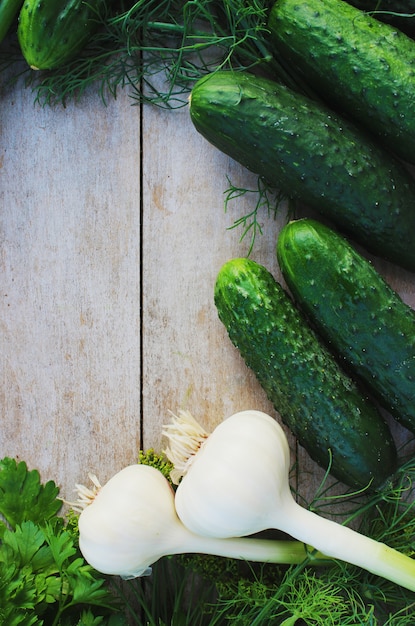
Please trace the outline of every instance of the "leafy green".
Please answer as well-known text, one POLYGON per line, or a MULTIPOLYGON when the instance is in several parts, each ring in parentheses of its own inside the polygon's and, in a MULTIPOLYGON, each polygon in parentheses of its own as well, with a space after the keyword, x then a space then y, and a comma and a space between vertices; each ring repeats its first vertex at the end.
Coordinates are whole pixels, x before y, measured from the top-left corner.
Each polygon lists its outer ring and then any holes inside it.
POLYGON ((162 558, 153 567, 152 575, 125 583, 117 582, 118 592, 123 598, 129 616, 133 623, 143 626, 213 626, 216 622, 217 609, 215 603, 215 587, 213 582, 198 575, 189 564, 183 561, 180 556, 162 558), (135 609, 129 609, 131 601, 142 609, 139 618, 135 609))
MULTIPOLYGON (((207 72, 222 68, 258 70, 282 81, 292 87, 308 91, 298 75, 286 61, 274 55, 267 38, 267 16, 273 0, 106 0, 96 10, 95 18, 99 27, 87 46, 77 58, 56 70, 41 72, 22 68, 22 56, 19 51, 15 36, 8 45, 0 47, 0 71, 11 66, 17 76, 25 72, 28 85, 32 86, 37 101, 49 105, 80 98, 91 86, 105 103, 108 96, 115 97, 120 89, 129 87, 134 101, 148 101, 161 106, 173 107, 186 105, 186 95, 194 82, 207 72), (165 85, 160 86, 159 73, 165 74, 165 85)), ((411 15, 406 14, 407 21, 411 23, 411 15)))
POLYGON ((85 562, 78 548, 78 531, 74 517, 70 517, 68 523, 58 515, 63 502, 58 498, 59 491, 53 480, 42 485, 38 470, 28 470, 26 463, 6 457, 0 461, 0 512, 5 519, 1 526, 0 561, 0 626, 50 626, 79 624, 85 626, 103 624, 122 625, 123 621, 108 621, 111 616, 115 618, 119 608, 119 604, 106 579, 85 562))
MULTIPOLYGON (((35 523, 42 524, 56 515, 62 506, 62 502, 57 498, 59 490, 53 481, 49 481, 45 485, 41 485, 39 472, 35 470, 28 471, 26 463, 22 461, 18 463, 13 459, 6 457, 0 461, 0 513, 13 529, 18 524, 30 519, 35 523)), ((0 538, 7 525, 0 523, 0 538)))

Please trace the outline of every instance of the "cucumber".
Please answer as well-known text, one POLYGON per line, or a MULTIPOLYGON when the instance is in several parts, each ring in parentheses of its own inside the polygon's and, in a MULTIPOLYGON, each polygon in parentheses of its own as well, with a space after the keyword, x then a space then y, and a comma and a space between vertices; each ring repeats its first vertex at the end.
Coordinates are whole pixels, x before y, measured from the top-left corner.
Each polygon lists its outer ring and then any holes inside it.
POLYGON ((281 231, 277 243, 277 256, 286 284, 297 302, 320 334, 329 344, 332 349, 362 381, 383 406, 405 427, 415 433, 415 313, 387 283, 370 262, 361 256, 348 241, 328 227, 311 218, 289 222, 281 231))
POLYGON ((331 354, 309 326, 286 292, 265 267, 250 259, 238 258, 226 262, 219 271, 215 285, 214 298, 219 318, 226 328, 232 342, 238 349, 248 367, 252 369, 281 418, 314 460, 325 469, 329 468, 332 475, 349 486, 360 489, 370 485, 378 490, 396 469, 396 448, 388 426, 373 403, 368 400, 355 383, 339 366, 331 354))
POLYGON ((98 27, 98 14, 100 9, 105 6, 106 0, 67 0, 63 2, 56 0, 25 0, 20 12, 17 33, 20 46, 23 56, 32 69, 41 70, 59 68, 72 59, 82 50, 98 27))
POLYGON ((16 17, 17 17, 23 3, 23 0, 0 0, 0 42, 2 42, 8 33, 16 17))
POLYGON ((276 55, 281 56, 301 73, 304 80, 332 106, 336 107, 376 135, 390 149, 407 162, 415 163, 415 100, 414 89, 415 67, 415 41, 391 25, 383 23, 342 0, 310 0, 303 2, 296 0, 277 0, 270 12, 269 21, 270 41, 276 55))
POLYGON ((415 247, 409 233, 415 233, 415 182, 401 162, 382 149, 354 125, 337 116, 329 109, 275 82, 243 72, 218 71, 200 79, 193 88, 190 99, 190 117, 196 129, 216 147, 260 176, 292 198, 297 198, 333 221, 339 229, 352 234, 355 240, 372 253, 415 271, 415 247))

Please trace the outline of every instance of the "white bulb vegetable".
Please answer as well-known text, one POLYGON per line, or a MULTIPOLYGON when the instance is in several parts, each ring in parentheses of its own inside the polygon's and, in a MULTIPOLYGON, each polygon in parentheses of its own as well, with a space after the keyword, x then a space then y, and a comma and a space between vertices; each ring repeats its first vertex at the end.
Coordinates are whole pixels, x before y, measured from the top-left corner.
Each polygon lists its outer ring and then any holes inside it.
POLYGON ((175 497, 176 511, 183 524, 193 532, 208 538, 242 537, 272 528, 281 530, 331 557, 351 563, 415 591, 415 561, 395 550, 336 522, 324 518, 300 506, 293 498, 289 483, 290 451, 285 433, 276 420, 261 411, 242 411, 231 416, 219 424, 208 438, 202 428, 203 438, 195 435, 195 420, 185 412, 180 414, 163 430, 170 442, 165 454, 181 471, 183 477, 179 483, 175 497), (188 421, 192 423, 187 449, 191 455, 186 459, 186 430, 188 421), (195 453, 195 440, 200 446, 195 453))
MULTIPOLYGON (((86 561, 97 570, 105 574, 118 575, 126 579, 150 574, 152 565, 163 556, 184 553, 203 553, 254 561, 282 563, 302 563, 309 553, 301 542, 268 540, 245 538, 220 539, 200 537, 185 527, 177 516, 174 501, 174 492, 164 475, 154 467, 138 464, 126 467, 116 474, 102 487, 98 486, 89 497, 87 488, 80 487, 81 499, 80 504, 84 507, 79 517, 79 541, 80 549, 86 561)), ((313 560, 323 556, 309 554, 313 560)))

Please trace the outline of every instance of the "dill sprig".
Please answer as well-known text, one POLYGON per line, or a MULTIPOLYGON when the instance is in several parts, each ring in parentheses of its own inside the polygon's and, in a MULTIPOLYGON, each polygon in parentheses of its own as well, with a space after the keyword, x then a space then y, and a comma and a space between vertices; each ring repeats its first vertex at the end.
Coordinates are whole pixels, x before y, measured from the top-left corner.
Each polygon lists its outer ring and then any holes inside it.
POLYGON ((79 99, 92 85, 105 103, 108 96, 115 97, 120 89, 129 86, 134 102, 150 102, 159 106, 173 108, 187 104, 187 95, 195 81, 206 73, 225 68, 253 69, 260 66, 275 75, 279 74, 289 81, 289 74, 272 56, 268 48, 266 23, 269 4, 266 0, 190 0, 185 2, 176 0, 139 0, 134 3, 114 3, 109 0, 98 11, 96 17, 99 27, 82 54, 59 69, 39 72, 27 69, 26 83, 34 90, 36 101, 46 105, 64 104, 71 99, 79 99), (165 80, 160 90, 160 74, 164 74, 165 80))
MULTIPOLYGON (((255 199, 252 207, 247 213, 237 218, 229 228, 229 230, 241 228, 242 232, 240 238, 240 242, 250 235, 249 245, 247 256, 251 254, 258 235, 263 235, 263 229, 260 219, 265 215, 266 217, 275 219, 279 213, 283 202, 288 200, 285 194, 275 189, 260 177, 257 178, 257 184, 256 188, 240 187, 233 185, 228 176, 228 187, 225 191, 224 208, 226 212, 232 202, 246 196, 251 196, 255 199)), ((290 203, 288 206, 290 212, 290 203)))

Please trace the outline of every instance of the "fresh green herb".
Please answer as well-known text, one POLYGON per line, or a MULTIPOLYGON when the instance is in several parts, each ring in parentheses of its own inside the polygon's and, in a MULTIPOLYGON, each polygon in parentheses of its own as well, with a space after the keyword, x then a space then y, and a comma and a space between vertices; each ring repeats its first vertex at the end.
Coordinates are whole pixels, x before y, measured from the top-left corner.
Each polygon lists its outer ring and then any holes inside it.
MULTIPOLYGON (((192 84, 205 73, 224 68, 255 69, 279 79, 290 86, 308 90, 289 64, 272 54, 268 39, 267 19, 269 11, 274 3, 270 0, 152 0, 119 0, 105 0, 96 12, 95 18, 100 27, 77 58, 53 71, 39 72, 25 69, 27 84, 32 87, 38 102, 51 105, 79 98, 91 87, 97 91, 102 100, 116 96, 120 88, 129 87, 134 101, 149 101, 158 105, 172 107, 183 106, 192 84), (160 86, 159 73, 165 74, 165 83, 160 86)), ((0 54, 0 70, 11 63, 16 64, 16 73, 21 74, 21 54, 10 60, 10 47, 3 45, 0 54)), ((411 14, 396 12, 403 18, 413 18, 411 14)))
MULTIPOLYGON (((164 557, 154 565, 152 575, 124 583, 116 582, 117 592, 123 600, 126 614, 131 622, 140 626, 212 626, 216 624, 226 624, 223 620, 217 621, 218 617, 222 618, 221 613, 216 605, 216 595, 214 582, 202 576, 193 568, 192 563, 187 563, 180 557, 164 557), (141 609, 141 614, 137 615, 137 606, 141 609)), ((222 559, 217 560, 223 568, 222 559)))
POLYGON ((96 626, 100 624, 122 624, 116 617, 119 607, 115 596, 110 590, 106 580, 94 571, 84 560, 79 551, 77 527, 74 516, 66 525, 63 517, 57 516, 63 503, 58 497, 59 490, 52 480, 42 485, 38 470, 28 470, 26 464, 7 457, 0 461, 0 513, 4 519, 1 525, 0 560, 0 624, 6 626, 52 626, 78 624, 85 626, 96 626))
POLYGON ((253 208, 246 214, 236 219, 229 229, 233 229, 242 228, 241 241, 250 235, 250 243, 247 255, 249 257, 254 247, 257 236, 263 234, 263 228, 260 221, 265 210, 268 218, 276 218, 283 202, 288 200, 283 192, 278 192, 259 176, 257 179, 257 187, 253 189, 238 187, 232 184, 228 177, 229 186, 225 191, 225 196, 224 207, 226 212, 233 201, 245 196, 252 195, 254 199, 253 208))
POLYGON ((129 2, 113 3, 109 0, 97 11, 96 19, 101 28, 92 36, 89 44, 76 59, 55 70, 44 72, 26 70, 27 84, 33 88, 37 102, 50 105, 81 97, 89 87, 94 87, 104 102, 109 96, 116 97, 118 90, 128 86, 134 102, 150 102, 159 106, 173 108, 187 104, 187 96, 194 82, 203 75, 216 69, 228 67, 243 69, 260 68, 264 72, 281 77, 285 81, 292 82, 291 72, 269 52, 267 38, 267 17, 270 3, 265 0, 228 0, 224 1, 212 0, 139 0, 134 3, 129 2), (160 81, 160 74, 164 74, 165 80, 160 81))
MULTIPOLYGON (((30 520, 36 524, 44 525, 49 520, 55 517, 62 506, 62 502, 58 497, 59 490, 53 481, 49 481, 45 485, 41 484, 39 472, 35 470, 29 471, 25 462, 18 462, 14 459, 6 457, 0 461, 0 512, 13 530, 17 525, 30 520)), ((5 522, 0 522, 0 538, 4 535, 7 528, 5 522)))
POLYGON ((151 466, 159 470, 169 481, 171 484, 171 479, 170 474, 174 466, 167 458, 163 453, 156 453, 154 449, 152 448, 145 451, 139 450, 139 463, 151 466))

